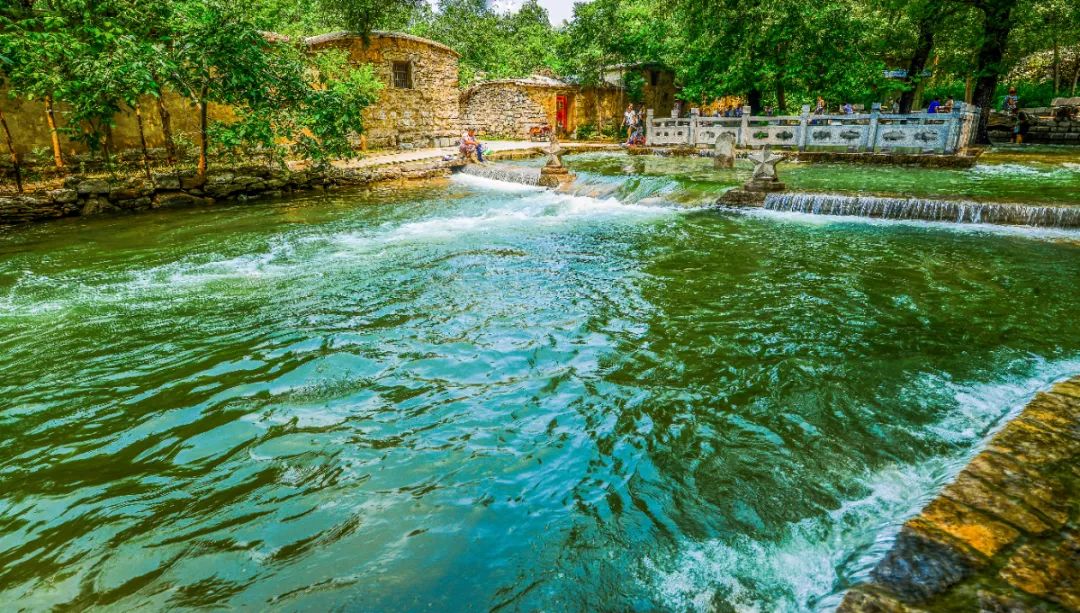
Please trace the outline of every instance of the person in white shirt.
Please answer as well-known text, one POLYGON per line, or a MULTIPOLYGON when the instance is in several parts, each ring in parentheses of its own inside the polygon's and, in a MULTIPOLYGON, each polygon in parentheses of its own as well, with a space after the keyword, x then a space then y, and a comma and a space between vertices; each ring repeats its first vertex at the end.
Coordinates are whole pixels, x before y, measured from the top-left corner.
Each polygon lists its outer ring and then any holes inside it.
POLYGON ((626 129, 627 134, 627 138, 625 145, 629 146, 630 145, 634 130, 638 120, 637 115, 632 104, 629 104, 624 114, 624 119, 623 124, 626 129))

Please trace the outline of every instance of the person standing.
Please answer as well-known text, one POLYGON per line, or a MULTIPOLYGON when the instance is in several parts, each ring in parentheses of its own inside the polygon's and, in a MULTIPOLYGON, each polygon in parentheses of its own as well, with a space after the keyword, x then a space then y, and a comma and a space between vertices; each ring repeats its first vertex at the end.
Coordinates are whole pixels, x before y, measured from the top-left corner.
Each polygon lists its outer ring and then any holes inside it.
POLYGON ((1018 98, 1015 87, 1010 87, 1003 103, 1003 110, 1008 114, 1012 116, 1016 116, 1019 108, 1018 98))
POLYGON ((629 104, 624 114, 623 126, 625 127, 627 135, 625 145, 629 146, 631 142, 635 125, 637 121, 637 116, 633 104, 629 104))

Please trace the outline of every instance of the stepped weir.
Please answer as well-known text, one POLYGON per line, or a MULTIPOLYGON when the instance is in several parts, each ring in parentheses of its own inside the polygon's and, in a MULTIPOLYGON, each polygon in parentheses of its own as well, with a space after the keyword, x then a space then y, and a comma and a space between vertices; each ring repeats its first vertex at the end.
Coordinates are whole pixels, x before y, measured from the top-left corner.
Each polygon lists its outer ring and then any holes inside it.
POLYGON ((540 186, 541 168, 522 167, 503 164, 470 164, 463 167, 460 171, 461 173, 490 179, 515 183, 540 186))
POLYGON ((919 220, 961 223, 981 223, 1061 228, 1080 228, 1080 207, 1056 206, 1040 206, 1000 203, 982 203, 971 201, 938 200, 914 198, 895 198, 871 196, 853 196, 813 193, 774 193, 766 196, 763 207, 768 210, 829 215, 840 215, 899 220, 919 220))

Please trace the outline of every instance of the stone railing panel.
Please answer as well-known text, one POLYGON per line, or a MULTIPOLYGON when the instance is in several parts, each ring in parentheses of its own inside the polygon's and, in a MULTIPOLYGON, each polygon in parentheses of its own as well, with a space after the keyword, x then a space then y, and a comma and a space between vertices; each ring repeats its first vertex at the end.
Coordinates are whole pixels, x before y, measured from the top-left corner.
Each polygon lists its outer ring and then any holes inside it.
POLYGON ((809 148, 843 149, 856 152, 901 151, 950 154, 966 148, 972 142, 977 108, 961 103, 950 113, 882 114, 878 105, 869 113, 833 115, 811 115, 809 106, 803 106, 801 115, 787 116, 751 116, 749 107, 745 107, 742 117, 700 117, 695 108, 687 118, 655 118, 651 109, 647 111, 646 126, 647 144, 655 146, 674 145, 704 147, 714 146, 718 137, 725 132, 733 135, 738 146, 754 148, 764 146, 805 150, 809 148))

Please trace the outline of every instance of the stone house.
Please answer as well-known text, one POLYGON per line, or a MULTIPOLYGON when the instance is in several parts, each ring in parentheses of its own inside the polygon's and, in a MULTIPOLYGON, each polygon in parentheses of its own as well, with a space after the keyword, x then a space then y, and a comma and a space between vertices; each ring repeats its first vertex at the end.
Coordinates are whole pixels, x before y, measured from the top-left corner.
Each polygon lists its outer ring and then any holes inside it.
POLYGON ((582 86, 572 82, 546 75, 532 75, 525 78, 492 80, 475 84, 461 93, 460 104, 463 127, 476 128, 478 133, 490 137, 529 138, 531 128, 543 126, 557 127, 561 135, 572 135, 579 127, 588 126, 595 130, 616 126, 621 116, 621 107, 625 98, 622 89, 607 84, 596 87, 582 86))
POLYGON ((641 104, 647 109, 653 109, 655 116, 670 116, 676 101, 676 96, 680 89, 676 84, 674 72, 662 64, 656 63, 618 64, 604 71, 602 78, 604 82, 612 86, 621 88, 625 87, 628 75, 633 74, 640 75, 643 81, 641 104))
POLYGON ((304 42, 310 50, 317 51, 334 48, 346 51, 352 62, 372 64, 376 75, 384 85, 377 101, 364 110, 365 136, 367 146, 390 148, 413 148, 450 145, 460 137, 458 71, 459 53, 446 45, 419 37, 401 33, 374 31, 366 43, 360 36, 349 32, 337 32, 306 38, 304 42))

